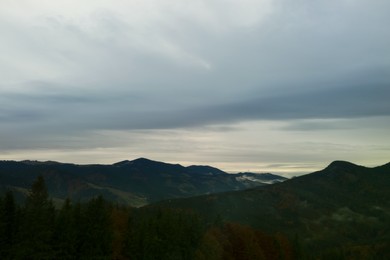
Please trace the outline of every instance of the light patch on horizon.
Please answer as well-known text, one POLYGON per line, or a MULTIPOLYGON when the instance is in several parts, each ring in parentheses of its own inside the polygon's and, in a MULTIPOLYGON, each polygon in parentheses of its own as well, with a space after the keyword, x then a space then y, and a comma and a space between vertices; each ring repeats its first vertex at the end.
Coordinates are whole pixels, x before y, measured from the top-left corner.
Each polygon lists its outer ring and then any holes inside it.
MULTIPOLYGON (((232 173, 245 171, 256 172, 270 172, 290 177, 320 170, 335 159, 344 160, 370 167, 381 165, 387 162, 390 151, 390 141, 382 138, 385 132, 374 127, 377 124, 383 124, 387 118, 375 118, 365 122, 366 127, 353 131, 349 128, 332 130, 327 127, 320 129, 286 130, 286 123, 269 121, 240 123, 233 126, 219 126, 200 128, 165 130, 102 131, 74 140, 51 140, 52 145, 39 149, 31 150, 39 144, 34 144, 24 152, 18 149, 10 153, 1 153, 2 159, 11 159, 22 160, 26 159, 45 160, 51 160, 84 164, 92 164, 96 163, 111 164, 121 160, 129 160, 142 157, 173 163, 179 163, 186 166, 194 164, 201 165, 210 165, 232 173)), ((352 120, 336 120, 339 125, 354 125, 362 121, 362 118, 352 120)), ((333 121, 325 120, 317 123, 332 125, 333 121)), ((299 124, 295 121, 287 124, 299 124)), ((309 122, 302 121, 303 126, 309 122)))

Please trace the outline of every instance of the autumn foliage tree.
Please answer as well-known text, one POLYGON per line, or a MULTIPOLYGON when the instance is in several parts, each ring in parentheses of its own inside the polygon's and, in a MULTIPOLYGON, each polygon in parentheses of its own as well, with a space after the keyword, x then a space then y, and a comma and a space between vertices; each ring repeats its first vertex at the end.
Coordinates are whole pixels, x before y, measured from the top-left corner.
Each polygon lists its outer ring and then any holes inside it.
POLYGON ((268 235, 258 230, 236 223, 227 223, 221 227, 211 227, 204 235, 199 248, 196 253, 196 259, 240 259, 244 260, 257 259, 294 259, 293 252, 287 238, 281 235, 275 236, 268 235))

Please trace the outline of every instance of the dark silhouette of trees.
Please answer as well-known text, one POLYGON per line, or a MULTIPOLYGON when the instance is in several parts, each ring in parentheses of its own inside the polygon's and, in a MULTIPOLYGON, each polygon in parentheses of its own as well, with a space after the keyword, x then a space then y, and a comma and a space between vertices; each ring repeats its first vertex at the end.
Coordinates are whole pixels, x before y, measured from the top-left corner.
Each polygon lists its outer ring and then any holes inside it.
POLYGON ((54 231, 53 236, 53 244, 55 255, 57 259, 72 259, 72 257, 77 255, 77 243, 78 245, 77 236, 77 231, 79 228, 77 225, 76 218, 74 218, 74 208, 70 200, 66 199, 62 207, 59 211, 56 218, 54 231))
POLYGON ((200 217, 196 214, 190 211, 176 210, 170 209, 158 208, 156 209, 146 209, 139 212, 135 215, 129 217, 128 227, 126 235, 125 255, 132 259, 193 259, 194 254, 199 242, 202 232, 202 227, 200 217))
POLYGON ((21 258, 40 259, 46 259, 54 257, 51 245, 51 239, 53 234, 55 217, 55 210, 52 202, 49 198, 45 183, 43 177, 39 176, 32 185, 31 189, 27 198, 25 205, 22 209, 22 218, 21 227, 18 238, 19 242, 17 246, 17 257, 21 258))
POLYGON ((83 231, 81 235, 84 238, 80 240, 81 246, 80 250, 82 255, 92 259, 95 258, 106 259, 110 259, 112 246, 112 233, 110 208, 107 202, 105 202, 101 196, 93 199, 87 203, 82 219, 83 226, 82 224, 83 231))
POLYGON ((268 235, 258 230, 256 230, 250 227, 235 223, 226 223, 221 227, 212 227, 206 232, 196 253, 196 259, 243 259, 294 259, 292 248, 287 238, 279 234, 274 236, 268 235))
POLYGON ((44 179, 40 176, 34 182, 23 205, 17 205, 12 192, 7 192, 0 200, 0 259, 171 259, 293 259, 293 252, 290 241, 281 234, 273 235, 268 235, 252 228, 234 223, 224 223, 221 217, 214 223, 209 223, 198 214, 191 210, 147 207, 138 209, 115 205, 107 202, 100 196, 85 203, 73 202, 67 199, 56 208, 48 195, 44 179))
POLYGON ((2 245, 0 248, 0 258, 5 259, 12 255, 12 247, 16 240, 17 226, 18 228, 17 217, 17 210, 13 194, 11 191, 7 191, 3 200, 1 200, 0 207, 0 245, 2 245))

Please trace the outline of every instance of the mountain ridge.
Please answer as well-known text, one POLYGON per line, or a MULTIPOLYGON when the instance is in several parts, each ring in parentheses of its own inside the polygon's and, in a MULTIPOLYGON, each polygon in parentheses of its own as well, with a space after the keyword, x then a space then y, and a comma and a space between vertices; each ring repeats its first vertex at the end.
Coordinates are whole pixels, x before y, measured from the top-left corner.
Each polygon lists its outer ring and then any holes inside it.
POLYGON ((209 166, 198 166, 194 165, 186 167, 179 164, 173 164, 156 161, 144 158, 138 158, 134 160, 125 160, 111 164, 90 164, 82 165, 49 161, 0 161, 0 190, 12 189, 19 193, 21 199, 24 195, 17 191, 28 189, 35 178, 39 175, 43 175, 47 183, 50 195, 59 201, 69 197, 75 200, 87 200, 99 194, 109 200, 138 207, 153 202, 164 199, 180 197, 190 197, 196 195, 221 192, 232 190, 240 190, 266 184, 261 182, 249 181, 242 182, 236 179, 234 174, 229 174, 219 169, 209 166))

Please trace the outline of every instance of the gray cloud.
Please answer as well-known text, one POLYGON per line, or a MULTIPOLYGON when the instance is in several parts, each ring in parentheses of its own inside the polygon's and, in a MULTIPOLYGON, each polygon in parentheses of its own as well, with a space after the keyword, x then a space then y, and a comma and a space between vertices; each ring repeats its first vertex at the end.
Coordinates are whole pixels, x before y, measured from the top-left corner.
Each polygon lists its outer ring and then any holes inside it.
MULTIPOLYGON (((354 87, 330 89, 326 88, 318 89, 308 92, 259 98, 239 103, 215 104, 189 108, 185 105, 170 104, 165 106, 161 103, 137 102, 136 98, 123 96, 119 97, 78 97, 60 95, 56 96, 50 95, 34 96, 24 95, 8 96, 3 100, 9 102, 8 108, 13 104, 16 108, 15 101, 21 101, 20 108, 9 111, 2 109, 1 150, 37 149, 96 149, 100 147, 121 147, 125 145, 134 145, 143 149, 150 146, 148 139, 152 138, 153 134, 149 134, 138 139, 134 138, 127 142, 108 135, 101 135, 98 131, 106 130, 139 131, 163 129, 188 128, 196 128, 210 125, 210 127, 198 131, 212 132, 241 131, 232 127, 236 123, 249 120, 253 121, 258 120, 285 121, 290 124, 280 129, 291 131, 323 131, 328 129, 353 131, 357 129, 367 127, 368 121, 359 122, 337 121, 342 119, 384 116, 382 120, 375 120, 369 125, 373 128, 390 129, 388 124, 378 122, 386 122, 389 117, 388 88, 384 86, 376 87, 354 87), (309 122, 320 118, 320 122, 309 122), (217 124, 223 125, 220 127, 212 127, 217 124), (29 109, 22 109, 26 104, 29 109), (336 123, 331 123, 336 118, 336 123)), ((290 152, 259 152, 254 148, 240 152, 236 146, 231 148, 229 153, 221 151, 214 151, 221 156, 221 161, 237 160, 244 162, 261 158, 269 161, 272 157, 298 160, 302 153, 287 156, 290 152)), ((345 144, 337 146, 339 151, 345 144)), ((305 155, 306 160, 314 156, 305 155)), ((154 142, 163 145, 168 143, 154 142)), ((153 147, 158 150, 165 149, 153 147)), ((156 130, 157 135, 162 135, 156 130)))
MULTIPOLYGON (((102 142, 98 140, 98 131, 125 131, 192 128, 220 132, 238 132, 236 124, 252 121, 285 122, 284 132, 295 131, 345 130, 347 125, 333 126, 308 120, 346 119, 379 117, 390 118, 390 33, 388 29, 390 1, 381 0, 373 2, 364 0, 348 1, 297 1, 247 0, 238 2, 198 1, 185 4, 181 1, 146 1, 138 4, 126 3, 60 1, 59 7, 45 0, 39 5, 30 0, 24 2, 29 7, 28 12, 19 8, 16 1, 0 5, 0 32, 3 36, 0 42, 0 76, 2 80, 0 87, 0 145, 2 150, 12 149, 56 147, 106 147, 117 146, 121 143, 112 139, 102 142)), ((389 125, 380 125, 380 129, 388 129, 389 125)), ((352 127, 360 128, 358 123, 352 127)))
MULTIPOLYGON (((350 86, 312 88, 311 90, 282 93, 277 95, 263 97, 256 93, 248 94, 251 98, 227 102, 208 100, 202 101, 199 105, 186 102, 187 96, 162 96, 158 98, 138 97, 125 94, 88 95, 52 94, 42 93, 38 94, 19 94, 5 95, 1 98, 4 105, 1 115, 5 121, 23 124, 33 121, 48 130, 52 128, 56 131, 64 130, 123 129, 164 129, 229 123, 250 120, 280 120, 303 119, 348 118, 381 116, 390 116, 390 105, 388 101, 390 94, 390 87, 381 83, 370 85, 360 85, 365 82, 350 86)), ((377 81, 373 78, 371 82, 377 81)))

